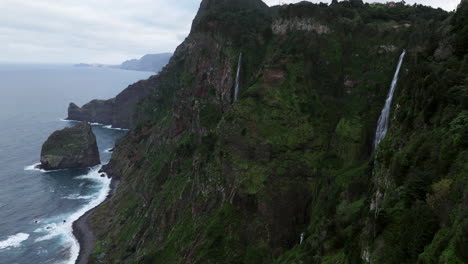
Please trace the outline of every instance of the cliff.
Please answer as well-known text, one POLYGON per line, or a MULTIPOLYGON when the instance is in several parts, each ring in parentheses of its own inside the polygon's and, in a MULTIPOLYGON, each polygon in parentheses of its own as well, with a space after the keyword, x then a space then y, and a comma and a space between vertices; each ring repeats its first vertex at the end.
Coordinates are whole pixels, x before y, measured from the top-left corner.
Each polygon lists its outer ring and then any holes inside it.
POLYGON ((125 61, 119 65, 111 65, 96 63, 91 64, 85 63, 81 63, 73 65, 76 67, 88 67, 107 68, 111 68, 127 70, 144 71, 153 72, 158 73, 168 62, 172 55, 171 53, 159 53, 157 54, 147 54, 139 59, 132 59, 125 61))
MULTIPOLYGON (((129 86, 115 97, 107 100, 93 100, 80 107, 73 103, 69 103, 67 120, 85 121, 93 123, 98 123, 107 125, 111 125, 116 128, 122 128, 127 129, 132 126, 136 109, 141 100, 155 91, 155 88, 158 82, 159 77, 156 75, 151 77, 147 80, 138 82, 129 86)), ((154 69, 157 73, 166 65, 172 54, 168 53, 162 54, 152 54, 146 55, 139 60, 132 60, 124 62, 119 67, 123 69, 140 70, 147 70, 154 69)))
POLYGON ((455 15, 423 6, 399 6, 393 7, 365 5, 359 1, 341 2, 330 5, 306 3, 269 8, 260 1, 230 0, 204 0, 187 39, 179 46, 167 67, 158 76, 138 85, 155 88, 143 96, 133 116, 131 130, 117 145, 106 171, 121 180, 117 192, 93 214, 90 221, 97 238, 95 250, 90 259, 91 263, 460 263, 468 261, 465 250, 468 239, 467 178, 467 81, 466 29, 466 5, 462 5, 455 15), (407 50, 390 115, 390 126, 387 134, 374 153, 373 146, 376 124, 403 48, 407 50), (238 101, 233 100, 237 76, 239 85, 238 101), (442 47, 448 50, 436 59, 435 52, 442 47))
POLYGON ((75 126, 70 128, 66 128, 53 132, 42 146, 41 155, 40 159, 41 163, 40 168, 47 170, 52 170, 74 168, 80 168, 91 167, 100 164, 99 152, 98 149, 95 136, 90 125, 86 122, 82 122, 75 126))
POLYGON ((152 76, 147 80, 138 82, 129 86, 114 98, 106 100, 94 100, 80 107, 73 103, 69 103, 67 120, 85 121, 93 123, 99 123, 109 125, 118 128, 130 128, 134 120, 134 115, 137 105, 142 99, 151 94, 158 81, 158 76, 152 76))
POLYGON ((120 65, 116 67, 126 70, 146 71, 153 72, 159 72, 168 62, 172 55, 171 53, 163 53, 159 54, 149 54, 145 55, 139 59, 134 59, 125 61, 120 65))

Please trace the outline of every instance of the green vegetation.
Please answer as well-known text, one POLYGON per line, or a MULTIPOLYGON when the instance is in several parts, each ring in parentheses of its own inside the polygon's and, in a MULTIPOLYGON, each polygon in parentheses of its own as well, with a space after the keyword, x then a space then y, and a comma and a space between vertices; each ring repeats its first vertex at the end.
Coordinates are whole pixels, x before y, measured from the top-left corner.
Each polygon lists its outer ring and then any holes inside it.
POLYGON ((301 3, 268 9, 258 1, 205 1, 188 38, 178 49, 168 67, 160 74, 157 89, 138 107, 138 123, 117 146, 110 165, 114 174, 122 180, 117 193, 95 212, 92 221, 98 240, 91 263, 362 263, 367 257, 374 263, 468 263, 465 250, 468 239, 467 202, 468 171, 467 150, 468 118, 467 103, 468 71, 466 50, 454 44, 455 55, 435 60, 434 54, 443 40, 462 42, 466 10, 464 5, 456 15, 420 6, 375 6, 356 1, 333 3, 330 7, 322 4, 301 3), (407 51, 392 109, 389 133, 374 154, 372 145, 376 124, 400 54, 405 47, 407 51), (238 57, 243 52, 240 98, 236 103, 231 103, 238 57), (271 30, 272 22, 281 30, 271 30))

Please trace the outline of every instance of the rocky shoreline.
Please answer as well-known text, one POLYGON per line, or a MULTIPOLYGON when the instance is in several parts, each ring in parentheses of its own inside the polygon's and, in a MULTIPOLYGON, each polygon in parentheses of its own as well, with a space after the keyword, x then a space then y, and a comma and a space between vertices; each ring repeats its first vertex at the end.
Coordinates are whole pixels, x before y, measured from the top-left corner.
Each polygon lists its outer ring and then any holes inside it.
POLYGON ((95 238, 87 222, 89 216, 93 213, 94 209, 92 209, 86 213, 73 223, 72 227, 73 229, 73 234, 77 240, 80 246, 80 249, 78 257, 75 263, 78 264, 84 264, 88 262, 88 259, 94 247, 95 242, 95 238))
MULTIPOLYGON (((111 197, 114 195, 120 180, 111 176, 107 171, 107 177, 111 177, 110 190, 105 200, 101 204, 94 208, 88 211, 72 224, 72 232, 78 242, 80 246, 79 254, 75 264, 84 264, 88 263, 89 258, 94 249, 95 243, 95 237, 93 232, 91 228, 88 223, 88 219, 94 212, 97 208, 107 201, 111 197)), ((105 172, 105 167, 104 165, 102 171, 105 172)))

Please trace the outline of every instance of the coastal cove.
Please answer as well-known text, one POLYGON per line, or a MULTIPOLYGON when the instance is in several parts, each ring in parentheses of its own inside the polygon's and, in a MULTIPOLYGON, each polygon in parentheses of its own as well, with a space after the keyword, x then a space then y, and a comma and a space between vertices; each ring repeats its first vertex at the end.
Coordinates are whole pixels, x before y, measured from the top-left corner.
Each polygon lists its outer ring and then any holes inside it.
MULTIPOLYGON (((77 68, 70 65, 35 65, 15 64, 11 65, 1 64, 0 69, 0 77, 3 81, 0 87, 0 216, 0 264, 13 263, 23 264, 36 263, 75 263, 80 249, 78 241, 72 232, 72 224, 89 210, 105 200, 111 188, 111 180, 99 173, 100 165, 90 168, 61 170, 46 172, 35 168, 38 162, 42 144, 53 131, 75 125, 75 121, 64 121, 68 104, 72 101, 82 104, 94 98, 108 98, 119 92, 129 85, 139 80, 148 78, 153 73, 96 68, 77 68)), ((102 165, 109 161, 116 139, 125 134, 126 130, 114 129, 103 125, 93 124, 92 129, 96 136, 102 165)))

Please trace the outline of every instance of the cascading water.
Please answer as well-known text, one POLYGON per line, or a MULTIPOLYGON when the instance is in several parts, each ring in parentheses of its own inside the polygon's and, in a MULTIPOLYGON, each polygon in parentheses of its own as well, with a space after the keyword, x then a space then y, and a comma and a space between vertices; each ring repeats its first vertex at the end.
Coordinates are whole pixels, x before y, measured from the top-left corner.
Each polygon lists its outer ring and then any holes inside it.
MULTIPOLYGON (((398 80, 399 73, 406 53, 405 49, 400 56, 398 64, 391 85, 389 93, 388 93, 384 108, 382 109, 381 114, 379 118, 375 136, 374 145, 374 152, 381 141, 385 136, 387 132, 391 105, 393 97, 396 87, 398 80)), ((374 159, 374 166, 373 177, 376 182, 377 188, 371 203, 370 208, 371 211, 374 211, 374 218, 377 219, 380 209, 380 204, 384 198, 385 193, 377 186, 382 185, 387 185, 385 177, 381 178, 376 177, 376 173, 375 169, 377 164, 377 159, 374 159)), ((362 255, 362 259, 367 263, 371 263, 370 258, 370 253, 367 249, 362 255)), ((374 226, 374 236, 376 231, 374 226)))
POLYGON ((242 53, 240 53, 238 63, 236 78, 235 84, 234 97, 234 102, 237 101, 239 89, 240 83, 240 73, 242 58, 242 53))
POLYGON ((375 136, 374 147, 374 151, 385 136, 387 132, 391 105, 395 89, 397 85, 398 79, 399 74, 402 63, 406 53, 405 49, 400 56, 398 65, 393 79, 391 85, 389 93, 386 100, 384 108, 382 110, 381 114, 379 118, 375 136))

